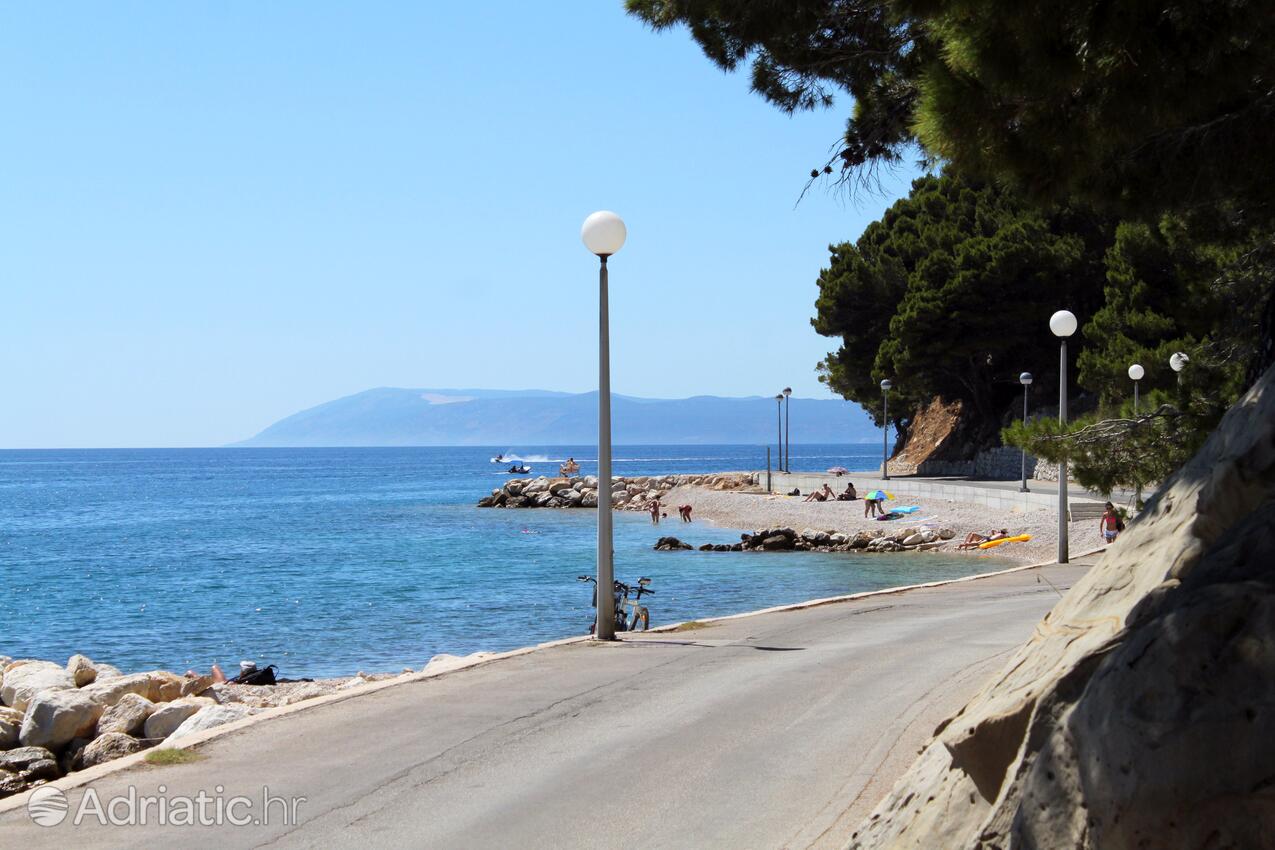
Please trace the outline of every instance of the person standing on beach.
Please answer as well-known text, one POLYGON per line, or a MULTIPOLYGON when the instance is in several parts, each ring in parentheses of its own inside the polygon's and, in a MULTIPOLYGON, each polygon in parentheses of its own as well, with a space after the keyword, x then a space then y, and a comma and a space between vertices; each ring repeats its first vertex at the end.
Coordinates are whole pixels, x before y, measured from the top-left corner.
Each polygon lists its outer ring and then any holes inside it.
POLYGON ((864 517, 875 516, 880 512, 880 500, 871 498, 872 492, 869 496, 864 498, 864 517))
POLYGON ((1107 544, 1114 542, 1124 527, 1123 521, 1111 502, 1105 502, 1105 509, 1100 522, 1100 533, 1107 544))

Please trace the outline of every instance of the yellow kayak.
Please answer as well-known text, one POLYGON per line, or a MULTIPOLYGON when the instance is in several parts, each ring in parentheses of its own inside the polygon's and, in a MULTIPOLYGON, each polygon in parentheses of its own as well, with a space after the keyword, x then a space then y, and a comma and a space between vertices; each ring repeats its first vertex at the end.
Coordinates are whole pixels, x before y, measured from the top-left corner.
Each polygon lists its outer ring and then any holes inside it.
POLYGON ((993 548, 1005 543, 1030 541, 1033 536, 1026 534, 993 540, 979 544, 978 548, 983 549, 988 549, 993 548))

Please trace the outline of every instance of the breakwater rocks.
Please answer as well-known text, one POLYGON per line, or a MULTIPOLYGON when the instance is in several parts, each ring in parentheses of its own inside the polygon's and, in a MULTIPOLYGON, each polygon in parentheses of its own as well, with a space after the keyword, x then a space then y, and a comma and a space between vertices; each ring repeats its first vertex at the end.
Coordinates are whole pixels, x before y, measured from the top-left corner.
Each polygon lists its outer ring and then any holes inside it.
POLYGON ((214 682, 210 676, 156 670, 130 674, 77 654, 64 665, 44 660, 0 658, 0 798, 16 794, 77 771, 141 751, 281 705, 286 705, 392 676, 359 674, 347 680, 283 682, 271 687, 214 682))
POLYGON ((741 542, 733 544, 705 544, 695 547, 674 537, 661 537, 653 548, 658 551, 690 550, 696 548, 702 551, 801 551, 834 552, 854 551, 877 552, 927 551, 943 548, 955 535, 954 530, 945 528, 939 530, 907 528, 885 534, 864 531, 848 534, 833 530, 823 531, 808 528, 798 532, 790 528, 761 529, 741 536, 741 542))
MULTIPOLYGON (((542 476, 534 479, 518 478, 510 480, 477 503, 479 507, 534 508, 596 508, 598 504, 598 480, 596 476, 550 478, 542 476)), ((664 494, 678 486, 698 486, 716 490, 743 490, 757 486, 756 473, 715 473, 633 477, 613 476, 611 491, 612 507, 623 510, 648 511, 652 502, 663 499, 664 494)))

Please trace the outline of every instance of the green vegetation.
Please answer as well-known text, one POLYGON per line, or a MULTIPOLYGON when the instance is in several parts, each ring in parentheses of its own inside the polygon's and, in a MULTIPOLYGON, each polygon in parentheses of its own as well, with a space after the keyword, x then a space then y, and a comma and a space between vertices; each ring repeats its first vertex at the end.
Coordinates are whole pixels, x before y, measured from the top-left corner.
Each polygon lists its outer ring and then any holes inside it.
POLYGON ((144 757, 145 762, 152 765, 161 766, 191 763, 203 760, 205 756, 190 750, 169 748, 151 749, 144 757))
POLYGON ((833 246, 830 266, 820 274, 815 328, 843 344, 820 364, 821 377, 835 390, 879 415, 879 379, 893 378, 901 436, 916 405, 937 397, 962 401, 974 444, 995 443, 1000 426, 1012 423, 1020 368, 1036 373, 1038 403, 1052 395, 1055 342, 1044 330, 1044 318, 1064 305, 1081 319, 1080 344, 1071 346, 1083 415, 1065 431, 1046 422, 1008 428, 1003 439, 1050 459, 1070 458, 1078 478, 1101 488, 1159 480, 1190 454, 1242 390, 1275 361, 1275 201, 1269 140, 1275 137, 1275 16, 1262 0, 1186 0, 1172 4, 1024 3, 1013 0, 805 0, 763 4, 744 0, 626 0, 629 11, 656 29, 685 25, 712 62, 729 71, 751 64, 753 90, 785 111, 832 106, 843 93, 854 101, 840 147, 810 178, 869 184, 875 169, 918 157, 945 176, 925 178, 855 242, 833 246), (1133 418, 1127 367, 1135 361, 1145 366, 1143 417, 1133 418), (1166 361, 1178 349, 1192 357, 1179 385, 1166 361))

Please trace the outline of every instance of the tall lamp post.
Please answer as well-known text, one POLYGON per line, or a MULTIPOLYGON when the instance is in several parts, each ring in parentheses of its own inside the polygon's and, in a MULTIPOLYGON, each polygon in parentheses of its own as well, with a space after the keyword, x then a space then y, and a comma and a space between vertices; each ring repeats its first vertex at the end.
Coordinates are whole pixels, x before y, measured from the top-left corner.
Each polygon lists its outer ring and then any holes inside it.
MULTIPOLYGON (((1133 413, 1136 420, 1138 414, 1139 404, 1139 383, 1145 374, 1144 368, 1139 364, 1135 363, 1130 366, 1128 370, 1128 375, 1134 384, 1133 413)), ((1141 485, 1139 483, 1135 491, 1135 508, 1140 509, 1142 504, 1141 493, 1141 485)))
POLYGON ((614 607, 612 603, 614 569, 613 562, 611 447, 609 346, 608 257, 618 252, 625 242, 627 231, 621 218, 611 211, 598 211, 588 216, 582 225, 581 237, 586 248, 600 259, 599 282, 599 434, 598 457, 598 511, 596 607, 597 615, 595 638, 599 640, 615 640, 614 607))
POLYGON ((1139 383, 1145 374, 1144 368, 1139 364, 1134 363, 1128 369, 1128 375, 1134 384, 1134 395, 1133 412, 1135 417, 1137 416, 1139 404, 1139 383))
POLYGON ((892 382, 888 379, 884 379, 879 383, 883 394, 883 451, 882 474, 883 480, 889 480, 888 467, 888 393, 892 386, 892 382))
POLYGON ((782 392, 784 399, 784 428, 785 458, 784 468, 786 473, 791 473, 791 454, 790 431, 790 399, 792 392, 791 387, 786 387, 782 392))
MULTIPOLYGON (((1067 420, 1067 339, 1076 331, 1078 323, 1074 314, 1066 310, 1056 311, 1050 318, 1049 325, 1052 333, 1060 339, 1059 412, 1059 423, 1065 425, 1067 420)), ((1059 462, 1058 483, 1059 501, 1058 530, 1058 563, 1069 563, 1067 500, 1068 472, 1066 458, 1059 462)))
POLYGON ((784 396, 780 393, 774 397, 777 403, 777 436, 779 467, 780 472, 784 471, 784 450, 783 427, 783 406, 784 396))
MULTIPOLYGON (((1018 378, 1023 387, 1023 423, 1025 427, 1028 420, 1028 387, 1033 383, 1033 377, 1031 373, 1027 372, 1022 372, 1018 378)), ((1026 456, 1025 447, 1022 451, 1022 480, 1020 492, 1029 492, 1027 485, 1026 456)))
POLYGON ((1177 352, 1170 356, 1170 364, 1171 368, 1177 375, 1178 384, 1181 384, 1183 371, 1190 361, 1189 356, 1183 352, 1177 352))

